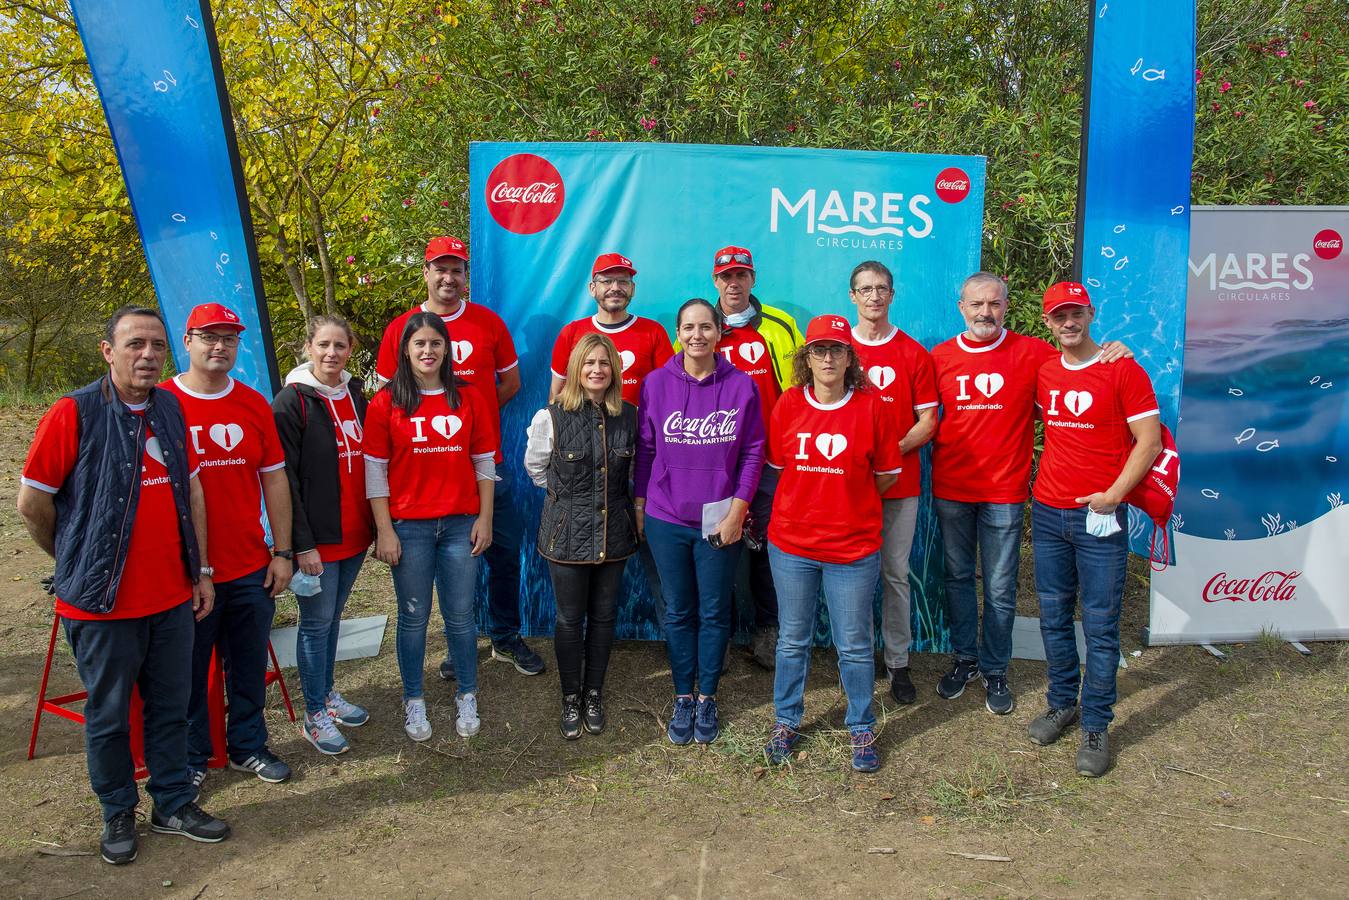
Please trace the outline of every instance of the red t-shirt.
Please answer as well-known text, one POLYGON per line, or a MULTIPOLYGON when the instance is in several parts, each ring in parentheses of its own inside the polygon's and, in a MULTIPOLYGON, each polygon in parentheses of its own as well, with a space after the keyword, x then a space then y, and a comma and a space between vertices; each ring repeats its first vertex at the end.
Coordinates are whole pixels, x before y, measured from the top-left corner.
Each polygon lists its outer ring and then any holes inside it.
MULTIPOLYGON (((55 605, 56 614, 70 619, 93 620, 137 618, 160 613, 192 598, 192 586, 183 557, 183 548, 170 480, 157 438, 147 430, 148 437, 142 462, 141 484, 127 554, 112 611, 104 614, 92 613, 70 606, 58 598, 55 605)), ((62 398, 48 411, 39 424, 22 473, 22 484, 56 495, 75 466, 79 450, 77 406, 72 398, 62 398)), ((198 460, 189 442, 186 447, 189 471, 197 476, 198 460)))
POLYGON ((1004 330, 992 341, 980 342, 961 335, 936 346, 932 352, 943 415, 933 442, 932 467, 932 492, 935 497, 958 502, 1023 503, 1028 497, 1034 437, 1034 408, 1036 381, 1040 365, 1059 356, 1056 349, 1041 339, 1004 330))
POLYGON ((493 456, 496 436, 491 426, 491 410, 476 390, 460 390, 460 408, 451 411, 444 390, 424 392, 412 417, 393 404, 389 389, 380 390, 370 403, 366 416, 363 450, 369 459, 388 462, 389 502, 392 519, 428 519, 451 515, 477 515, 480 505, 472 459, 493 456))
POLYGON ((1072 367, 1060 357, 1047 361, 1039 370, 1036 396, 1045 424, 1045 446, 1033 492, 1035 499, 1053 508, 1077 508, 1076 498, 1107 490, 1120 474, 1134 442, 1128 423, 1160 414, 1149 375, 1133 359, 1123 359, 1109 365, 1098 365, 1096 359, 1072 367))
POLYGON ((892 417, 883 412, 880 401, 871 392, 848 392, 843 399, 825 407, 801 386, 786 391, 772 412, 768 464, 782 470, 767 536, 781 551, 830 563, 850 563, 877 551, 881 547, 882 512, 880 496, 876 490, 875 475, 899 473, 902 461, 892 417))
POLYGON ((347 559, 365 551, 373 540, 373 517, 365 492, 365 471, 362 447, 363 431, 350 392, 346 392, 337 399, 325 398, 334 426, 338 452, 339 489, 342 541, 334 544, 319 544, 316 548, 323 562, 332 562, 347 559))
POLYGON ((271 406, 257 391, 233 379, 221 393, 209 395, 189 391, 176 376, 160 386, 178 397, 188 429, 189 442, 200 459, 200 478, 207 509, 207 557, 214 570, 213 580, 216 584, 231 581, 269 565, 271 557, 261 519, 263 512, 260 473, 284 469, 285 461, 271 406))
POLYGON ((741 371, 750 376, 758 388, 765 430, 769 430, 772 411, 782 393, 782 387, 774 371, 772 353, 765 340, 756 329, 746 326, 724 329, 716 349, 741 371))
MULTIPOLYGON (((865 341, 853 330, 854 346, 863 369, 880 399, 884 412, 893 418, 898 441, 917 423, 917 411, 936 407, 938 403, 931 356, 923 346, 896 327, 889 337, 873 343, 865 341)), ((897 481, 884 495, 885 499, 916 497, 921 493, 920 451, 916 449, 902 457, 902 470, 897 481)))
POLYGON ((623 368, 622 396, 625 401, 638 405, 641 381, 648 374, 661 366, 673 356, 672 344, 663 327, 653 320, 634 315, 623 327, 615 329, 600 327, 593 316, 571 322, 562 329, 554 345, 551 361, 551 371, 554 376, 565 380, 570 353, 581 337, 589 333, 599 333, 609 337, 619 352, 623 368))
MULTIPOLYGON (((512 338, 503 321, 496 313, 486 307, 463 300, 458 311, 451 315, 441 317, 450 335, 453 370, 456 375, 475 388, 488 403, 497 462, 501 462, 500 446, 500 414, 496 391, 497 376, 516 367, 519 361, 512 338)), ((384 381, 391 380, 396 370, 399 344, 407 320, 415 313, 425 311, 424 304, 415 307, 393 320, 386 328, 380 344, 375 373, 384 381)))

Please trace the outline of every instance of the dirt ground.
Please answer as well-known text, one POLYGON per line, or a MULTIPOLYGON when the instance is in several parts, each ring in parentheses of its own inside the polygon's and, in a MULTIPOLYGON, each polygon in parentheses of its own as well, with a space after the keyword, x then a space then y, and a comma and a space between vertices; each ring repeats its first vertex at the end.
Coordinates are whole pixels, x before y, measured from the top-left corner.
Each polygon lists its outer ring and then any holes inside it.
MULTIPOLYGON (((273 787, 241 773, 212 771, 201 803, 233 825, 234 837, 215 847, 152 833, 143 820, 139 860, 115 869, 94 855, 101 822, 87 781, 79 726, 46 716, 35 761, 26 761, 27 738, 51 620, 51 602, 36 585, 50 563, 28 540, 13 508, 20 466, 39 410, 0 410, 0 826, 0 896, 30 898, 588 896, 680 897, 805 896, 1345 896, 1349 891, 1349 646, 1320 643, 1306 659, 1275 638, 1233 647, 1223 664, 1196 648, 1143 649, 1138 636, 1146 618, 1146 566, 1129 579, 1118 714, 1111 735, 1117 763, 1103 780, 1074 775, 1075 736, 1049 749, 1032 746, 1024 731, 1043 704, 1043 664, 1015 661, 1010 675, 1019 706, 1005 719, 987 714, 978 684, 952 703, 933 692, 947 659, 921 654, 911 664, 921 697, 912 707, 897 708, 877 682, 884 767, 873 777, 849 773, 836 669, 829 654, 817 653, 811 675, 803 753, 789 766, 767 772, 757 752, 771 724, 771 678, 737 650, 719 696, 726 735, 708 750, 671 747, 662 735, 671 689, 662 645, 620 643, 609 676, 610 727, 604 735, 567 744, 555 731, 557 688, 549 643, 533 642, 551 664, 549 673, 529 680, 482 654, 482 734, 468 741, 454 737, 452 689, 431 675, 427 685, 434 740, 415 746, 402 733, 391 626, 380 657, 338 664, 339 689, 373 711, 369 725, 348 731, 354 750, 339 759, 319 757, 290 724, 274 691, 268 716, 272 748, 296 768, 291 782, 273 787)), ((387 568, 369 562, 353 597, 350 615, 393 611, 387 568)), ((52 674, 56 693, 79 688, 64 642, 52 674)), ((1023 572, 1022 613, 1035 614, 1028 570, 1023 572)), ((428 668, 443 650, 443 637, 431 636, 428 668)), ((278 614, 294 618, 293 599, 278 614)))

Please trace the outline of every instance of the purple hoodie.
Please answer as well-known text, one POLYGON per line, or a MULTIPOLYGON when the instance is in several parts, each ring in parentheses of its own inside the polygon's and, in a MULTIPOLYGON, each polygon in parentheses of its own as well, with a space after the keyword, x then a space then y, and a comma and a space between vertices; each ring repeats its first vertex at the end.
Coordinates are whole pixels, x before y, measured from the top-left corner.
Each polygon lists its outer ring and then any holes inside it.
POLYGON ((764 460, 766 438, 757 388, 752 379, 719 354, 712 374, 700 381, 684 372, 682 351, 644 378, 640 393, 639 432, 634 471, 634 497, 647 497, 646 513, 664 521, 701 529, 703 504, 733 497, 749 502, 755 494, 764 460))

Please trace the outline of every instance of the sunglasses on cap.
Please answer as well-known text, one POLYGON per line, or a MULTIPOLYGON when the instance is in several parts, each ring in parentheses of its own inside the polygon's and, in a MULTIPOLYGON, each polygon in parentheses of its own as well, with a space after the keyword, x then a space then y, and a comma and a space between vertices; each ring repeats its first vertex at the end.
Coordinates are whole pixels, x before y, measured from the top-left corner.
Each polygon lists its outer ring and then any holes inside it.
POLYGON ((714 266, 722 266, 727 265, 733 262, 749 266, 752 266, 752 259, 749 253, 735 252, 737 253, 727 253, 719 255, 714 258, 714 266))

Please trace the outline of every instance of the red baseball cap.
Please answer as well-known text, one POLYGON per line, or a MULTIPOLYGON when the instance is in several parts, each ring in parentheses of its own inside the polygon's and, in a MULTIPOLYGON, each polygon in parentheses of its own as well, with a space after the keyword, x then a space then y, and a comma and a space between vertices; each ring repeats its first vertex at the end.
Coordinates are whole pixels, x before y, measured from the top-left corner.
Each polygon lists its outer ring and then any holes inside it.
POLYGON ((754 268, 752 256, 749 250, 741 247, 733 246, 728 246, 718 250, 714 257, 713 276, 732 269, 745 268, 753 272, 754 268))
POLYGON ((207 303, 196 306, 191 312, 186 323, 186 331, 214 328, 232 328, 239 332, 245 331, 245 327, 236 313, 223 305, 218 303, 207 303))
POLYGON ((612 270, 624 270, 631 276, 635 276, 637 272, 630 259, 617 252, 611 252, 598 255, 592 267, 592 277, 602 272, 612 270))
POLYGON ((425 261, 429 263, 444 256, 450 256, 458 258, 467 262, 468 258, 466 247, 463 241, 453 236, 438 236, 432 238, 427 245, 425 253, 425 261))
POLYGON ((1047 316, 1059 307, 1072 305, 1090 307, 1091 301, 1088 292, 1082 284, 1074 282, 1059 282, 1052 285, 1043 293, 1043 311, 1047 316))
POLYGON ((830 341, 852 346, 853 342, 850 323, 845 317, 838 315, 822 315, 812 318, 809 322, 805 338, 806 345, 821 341, 830 341))

